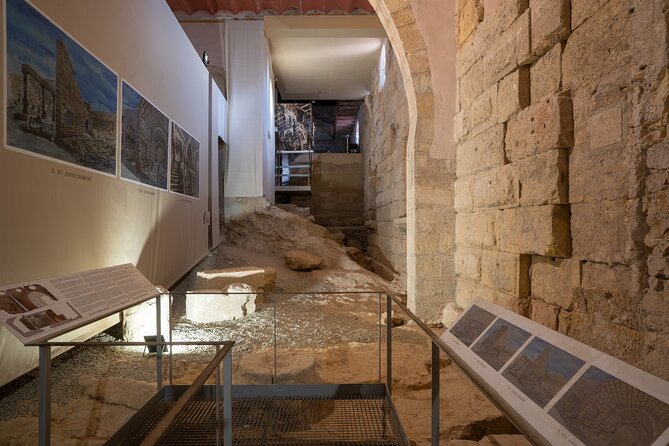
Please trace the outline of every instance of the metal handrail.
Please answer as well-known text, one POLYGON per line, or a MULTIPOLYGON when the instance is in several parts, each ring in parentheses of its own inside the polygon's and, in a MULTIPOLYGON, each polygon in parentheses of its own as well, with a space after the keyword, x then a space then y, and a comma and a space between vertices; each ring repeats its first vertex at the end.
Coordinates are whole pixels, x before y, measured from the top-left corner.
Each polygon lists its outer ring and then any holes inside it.
MULTIPOLYGON (((421 319, 405 306, 397 293, 387 292, 387 326, 391 326, 391 310, 393 302, 406 314, 411 318, 422 331, 430 337, 432 349, 432 446, 439 446, 439 422, 439 350, 447 355, 463 374, 532 444, 539 446, 551 446, 550 442, 544 437, 510 404, 500 396, 496 389, 479 376, 469 364, 465 361, 424 323, 421 319)), ((390 351, 392 339, 389 332, 387 351, 390 351)))

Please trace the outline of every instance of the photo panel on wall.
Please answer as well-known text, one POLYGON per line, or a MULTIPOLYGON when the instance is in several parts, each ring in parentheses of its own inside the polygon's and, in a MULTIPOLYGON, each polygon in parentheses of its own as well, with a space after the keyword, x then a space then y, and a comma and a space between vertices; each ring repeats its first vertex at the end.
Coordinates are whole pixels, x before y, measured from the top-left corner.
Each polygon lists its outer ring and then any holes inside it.
POLYGON ((121 160, 120 173, 122 178, 162 189, 167 190, 169 118, 131 86, 123 80, 122 89, 122 121, 121 144, 121 160))
POLYGON ((6 146, 33 155, 43 157, 111 175, 116 175, 117 75, 42 13, 23 0, 6 0, 6 101, 5 106, 6 146))
POLYGON ((173 121, 172 122, 171 149, 170 191, 195 198, 199 198, 199 142, 192 136, 173 121))

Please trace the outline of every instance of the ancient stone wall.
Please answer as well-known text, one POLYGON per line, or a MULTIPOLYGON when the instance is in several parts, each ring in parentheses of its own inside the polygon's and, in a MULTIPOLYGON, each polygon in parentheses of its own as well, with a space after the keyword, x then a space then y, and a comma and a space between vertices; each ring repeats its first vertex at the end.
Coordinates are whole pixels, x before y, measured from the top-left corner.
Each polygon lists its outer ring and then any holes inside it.
POLYGON ((313 155, 311 184, 312 196, 292 196, 291 203, 301 207, 309 207, 318 224, 324 226, 358 226, 363 224, 363 192, 362 155, 358 153, 321 153, 313 155))
POLYGON ((409 127, 408 105, 398 64, 392 49, 386 46, 386 64, 381 74, 377 68, 373 76, 370 87, 371 94, 367 97, 361 111, 361 147, 363 155, 365 200, 364 201, 364 214, 365 222, 371 229, 368 241, 367 254, 375 260, 391 268, 400 274, 399 282, 404 285, 406 276, 406 150, 409 127), (385 81, 382 86, 379 79, 385 75, 385 81))
POLYGON ((604 351, 668 379, 669 375, 669 141, 667 134, 669 80, 667 70, 667 2, 660 0, 460 0, 457 5, 458 55, 458 113, 454 122, 457 141, 457 180, 455 184, 457 304, 462 308, 480 295, 604 351))

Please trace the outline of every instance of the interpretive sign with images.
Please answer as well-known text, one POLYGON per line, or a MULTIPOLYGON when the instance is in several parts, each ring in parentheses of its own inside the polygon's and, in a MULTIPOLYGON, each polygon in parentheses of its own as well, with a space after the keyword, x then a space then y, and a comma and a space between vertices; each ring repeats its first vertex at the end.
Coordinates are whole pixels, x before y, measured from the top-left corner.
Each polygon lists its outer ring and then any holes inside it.
POLYGON ((442 340, 484 380, 496 389, 499 395, 513 407, 551 444, 599 446, 666 446, 669 442, 669 383, 546 327, 482 299, 477 299, 442 336, 442 340))
POLYGON ((116 174, 117 75, 40 12, 24 0, 6 0, 6 86, 5 107, 6 145, 33 155, 46 157, 112 175, 116 174))
POLYGON ((66 276, 5 286, 0 286, 0 323, 8 329, 24 344, 41 342, 98 320, 109 315, 159 295, 157 290, 131 263, 112 267, 88 271, 66 276))

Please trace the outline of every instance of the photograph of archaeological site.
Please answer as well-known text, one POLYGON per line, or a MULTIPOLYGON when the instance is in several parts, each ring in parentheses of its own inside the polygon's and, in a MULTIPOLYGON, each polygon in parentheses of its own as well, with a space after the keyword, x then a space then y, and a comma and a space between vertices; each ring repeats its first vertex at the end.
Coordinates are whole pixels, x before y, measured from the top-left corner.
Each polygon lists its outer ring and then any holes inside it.
POLYGON ((490 324, 494 320, 496 316, 489 312, 475 305, 473 305, 459 320, 451 329, 450 331, 453 335, 467 346, 471 345, 473 341, 477 339, 490 324))
POLYGON ((6 4, 7 22, 6 79, 7 85, 6 108, 6 136, 8 146, 110 174, 116 174, 116 146, 117 76, 38 11, 24 1, 8 0, 6 4))
POLYGON ((197 198, 199 194, 199 142, 179 126, 173 122, 172 127, 171 152, 172 154, 171 164, 170 191, 197 198))
POLYGON ((499 318, 478 341, 471 349, 496 370, 499 370, 529 338, 530 334, 507 321, 499 318))
POLYGON ((122 118, 121 163, 121 177, 163 189, 167 189, 168 144, 169 118, 162 113, 158 109, 127 83, 123 81, 122 92, 123 101, 122 118))
POLYGON ((539 338, 535 337, 504 371, 502 375, 528 396, 540 407, 544 407, 575 374, 586 362, 566 352, 539 338))
POLYGON ((549 412, 559 423, 568 429, 583 442, 590 446, 625 446, 629 445, 650 446, 669 426, 669 405, 592 365, 565 394, 549 412))

